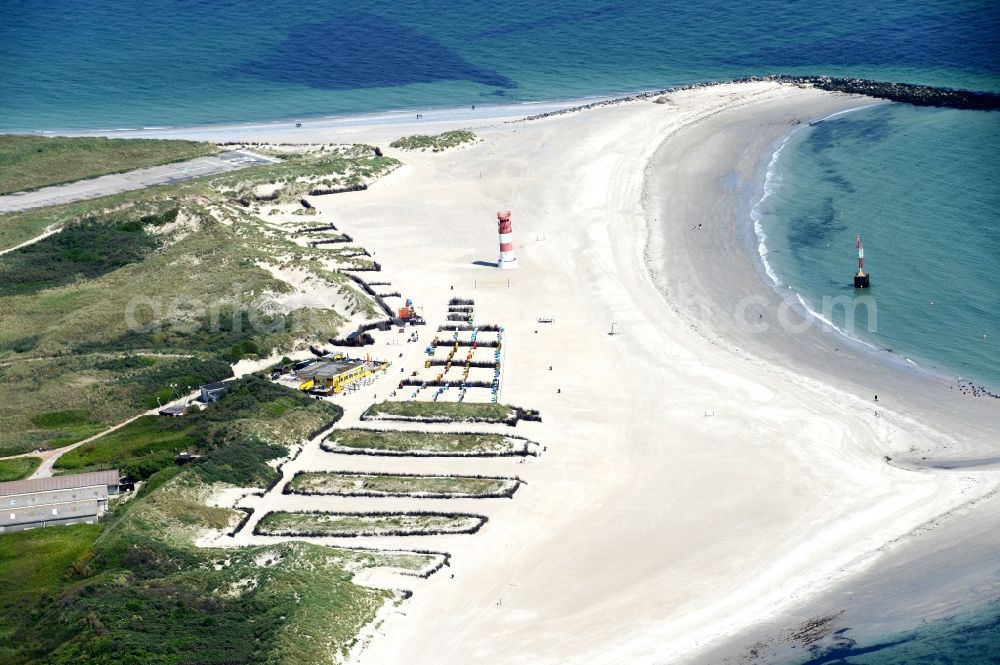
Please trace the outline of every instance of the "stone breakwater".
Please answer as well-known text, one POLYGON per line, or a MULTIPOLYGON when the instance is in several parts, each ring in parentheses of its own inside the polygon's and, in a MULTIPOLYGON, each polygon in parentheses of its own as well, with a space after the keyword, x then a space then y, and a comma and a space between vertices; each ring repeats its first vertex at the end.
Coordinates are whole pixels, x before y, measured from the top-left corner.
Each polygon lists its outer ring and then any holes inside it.
POLYGON ((734 83, 771 81, 786 84, 813 87, 828 91, 862 95, 920 106, 930 106, 972 110, 1000 110, 1000 94, 902 83, 886 82, 854 78, 843 78, 824 76, 793 76, 777 74, 764 76, 754 76, 736 79, 698 83, 639 93, 633 95, 599 101, 588 104, 525 117, 511 122, 525 122, 585 110, 635 101, 651 99, 658 103, 668 103, 667 95, 674 92, 734 83))
POLYGON ((783 76, 775 79, 784 82, 809 85, 824 90, 865 95, 920 106, 930 106, 972 110, 1000 110, 1000 94, 901 83, 883 82, 852 78, 816 77, 793 77, 783 76))

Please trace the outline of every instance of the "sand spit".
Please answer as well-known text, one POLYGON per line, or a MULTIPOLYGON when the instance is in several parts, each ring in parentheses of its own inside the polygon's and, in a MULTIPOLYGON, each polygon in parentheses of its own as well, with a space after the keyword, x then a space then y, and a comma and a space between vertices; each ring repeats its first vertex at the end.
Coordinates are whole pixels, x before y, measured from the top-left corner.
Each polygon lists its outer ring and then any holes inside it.
MULTIPOLYGON (((885 367, 893 398, 876 409, 858 369, 872 370, 873 359, 846 343, 835 353, 826 332, 749 334, 737 325, 733 305, 746 296, 763 296, 766 307, 781 301, 759 274, 746 245, 750 217, 740 193, 753 187, 770 145, 803 122, 872 101, 763 81, 676 91, 665 105, 645 100, 475 131, 484 140, 461 151, 399 154, 405 165, 364 193, 316 198, 316 208, 378 257, 402 292, 429 312, 440 311, 454 294, 474 295, 478 318, 505 324, 504 402, 541 410, 545 422, 519 424, 516 432, 548 448, 545 454, 512 468, 513 460, 499 459, 476 472, 519 475, 525 482, 516 499, 491 506, 488 523, 474 536, 435 536, 419 546, 452 554, 449 572, 421 580, 409 602, 385 615, 358 659, 363 663, 652 663, 697 661, 707 650, 877 562, 923 524, 997 488, 997 473, 921 469, 920 456, 972 455, 996 439, 973 423, 995 420, 995 400, 937 405, 919 395, 929 381, 885 367), (511 209, 519 270, 499 272, 487 264, 497 259, 496 210, 511 209)), ((376 462, 321 451, 308 447, 289 470, 349 469, 412 472, 407 459, 381 458, 376 462)), ((314 140, 376 142, 426 129, 395 125, 321 129, 314 140)), ((344 499, 281 495, 273 498, 273 509, 341 509, 344 499)), ((366 405, 386 395, 386 384, 347 397, 344 426, 354 426, 366 405)), ((371 498, 353 502, 352 509, 402 510, 404 500, 371 498)), ((463 460, 441 460, 434 473, 461 472, 463 460)), ((455 499, 445 509, 477 511, 468 499, 455 499)))

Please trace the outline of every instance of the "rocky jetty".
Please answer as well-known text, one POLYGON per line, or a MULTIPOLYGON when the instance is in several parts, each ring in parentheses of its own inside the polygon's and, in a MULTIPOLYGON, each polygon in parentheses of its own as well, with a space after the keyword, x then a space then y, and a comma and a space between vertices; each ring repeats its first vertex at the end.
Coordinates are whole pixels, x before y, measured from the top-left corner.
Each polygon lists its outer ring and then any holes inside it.
POLYGON ((920 106, 928 106, 975 110, 1000 110, 1000 94, 989 92, 982 92, 901 83, 874 81, 865 79, 807 76, 809 77, 776 76, 768 78, 782 82, 807 85, 825 90, 854 94, 858 94, 920 106))
POLYGON ((593 102, 588 104, 530 116, 510 122, 525 122, 600 107, 641 100, 652 99, 656 103, 667 104, 669 100, 666 95, 675 92, 732 83, 771 81, 787 84, 814 87, 829 91, 862 95, 920 106, 930 106, 974 110, 1000 110, 1000 94, 948 88, 850 78, 842 78, 826 76, 795 76, 776 74, 699 83, 640 93, 633 95, 593 102))

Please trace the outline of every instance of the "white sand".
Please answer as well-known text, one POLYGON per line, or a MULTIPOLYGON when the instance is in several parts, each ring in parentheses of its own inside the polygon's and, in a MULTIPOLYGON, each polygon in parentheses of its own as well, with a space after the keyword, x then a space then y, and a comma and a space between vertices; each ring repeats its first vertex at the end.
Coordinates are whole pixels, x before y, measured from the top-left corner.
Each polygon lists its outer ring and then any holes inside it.
MULTIPOLYGON (((395 285, 422 308, 434 330, 450 296, 475 297, 478 319, 506 326, 503 402, 542 410, 544 423, 519 425, 516 431, 549 447, 542 457, 525 464, 341 458, 309 446, 290 468, 426 470, 515 473, 528 481, 513 501, 436 501, 425 509, 467 509, 489 515, 491 521, 475 536, 370 539, 366 544, 445 549, 453 554, 451 569, 415 586, 415 596, 387 618, 360 659, 366 663, 681 663, 869 565, 920 524, 997 487, 996 470, 932 472, 885 464, 884 457, 907 451, 981 451, 991 435, 972 426, 992 413, 977 403, 958 404, 951 420, 917 396, 928 379, 894 377, 886 410, 876 418, 860 369, 874 365, 846 345, 835 362, 815 330, 793 344, 785 333, 751 336, 740 332, 730 316, 734 289, 760 294, 768 290, 737 240, 748 222, 736 199, 727 200, 722 183, 731 175, 748 187, 759 177, 759 156, 797 120, 805 120, 866 103, 862 100, 768 83, 716 86, 673 94, 673 105, 638 102, 479 131, 484 141, 461 151, 400 154, 406 165, 365 192, 313 198, 321 213, 374 253, 395 285), (519 270, 501 272, 477 263, 497 260, 496 210, 511 209, 519 270), (699 220, 713 230, 685 241, 682 232, 699 220), (962 443, 935 430, 964 422, 962 443), (691 307, 678 293, 705 296, 708 308, 691 307), (643 260, 659 266, 657 282, 670 299, 665 301, 643 260), (538 316, 554 316, 556 324, 537 325, 538 316), (608 336, 612 322, 620 323, 621 335, 608 336), (646 247, 650 223, 656 240, 646 247)), ((323 127, 311 140, 375 142, 427 128, 392 126, 323 127)), ((349 425, 376 393, 382 399, 400 375, 395 367, 382 383, 345 398, 349 425)), ((344 507, 343 498, 268 496, 269 507, 344 507)), ((418 344, 402 347, 407 370, 419 367, 418 344)), ((412 501, 365 499, 365 507, 412 507, 412 501)))

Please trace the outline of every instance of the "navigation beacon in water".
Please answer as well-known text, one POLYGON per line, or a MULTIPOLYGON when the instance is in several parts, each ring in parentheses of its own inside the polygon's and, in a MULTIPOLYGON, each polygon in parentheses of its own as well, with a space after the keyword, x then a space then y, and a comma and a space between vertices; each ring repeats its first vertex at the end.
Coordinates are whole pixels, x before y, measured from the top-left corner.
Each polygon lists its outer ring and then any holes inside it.
POLYGON ((864 272, 864 249, 860 234, 858 234, 856 238, 856 247, 858 251, 858 271, 854 278, 854 288, 870 288, 870 275, 864 272))

